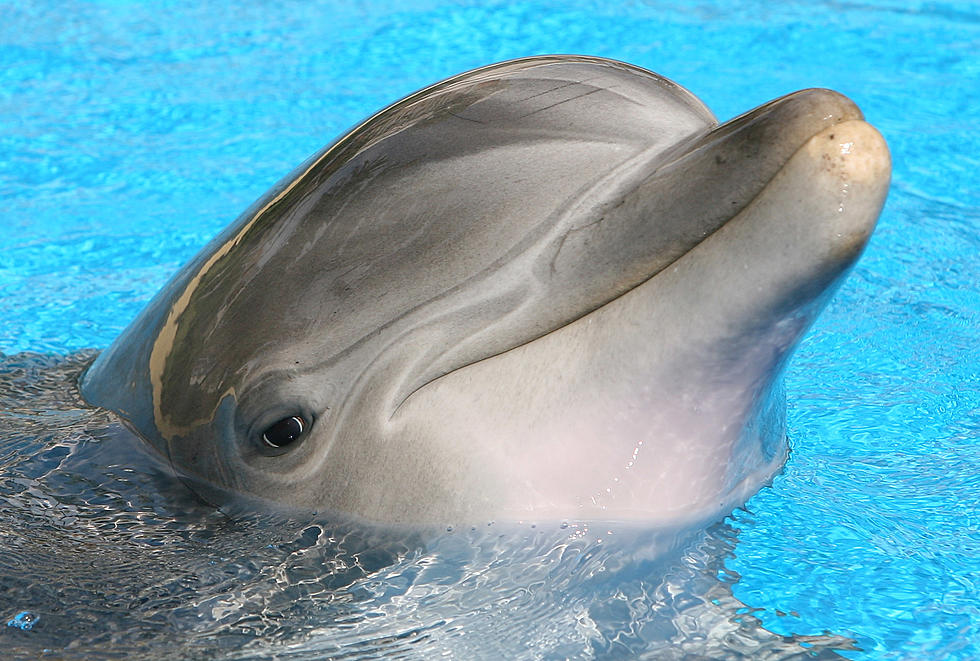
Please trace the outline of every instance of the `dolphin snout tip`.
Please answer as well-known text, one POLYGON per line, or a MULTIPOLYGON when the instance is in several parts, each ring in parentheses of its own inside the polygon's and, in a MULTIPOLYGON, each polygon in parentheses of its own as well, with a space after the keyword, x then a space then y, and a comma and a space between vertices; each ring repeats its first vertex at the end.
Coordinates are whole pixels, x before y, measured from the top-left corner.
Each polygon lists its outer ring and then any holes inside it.
POLYGON ((862 120, 854 119, 826 128, 812 138, 805 147, 812 155, 820 159, 822 167, 829 175, 837 177, 845 184, 867 186, 886 189, 889 182, 891 169, 890 153, 883 137, 872 125, 862 120))
POLYGON ((857 104, 847 96, 837 91, 825 88, 808 88, 787 96, 785 100, 799 105, 801 114, 818 118, 822 121, 836 123, 854 120, 863 120, 864 116, 857 104))
POLYGON ((871 124, 859 119, 852 119, 826 128, 814 135, 800 150, 812 194, 823 202, 823 211, 816 220, 822 220, 828 233, 831 249, 842 257, 854 257, 861 252, 874 229, 890 185, 891 171, 890 153, 883 137, 871 124))

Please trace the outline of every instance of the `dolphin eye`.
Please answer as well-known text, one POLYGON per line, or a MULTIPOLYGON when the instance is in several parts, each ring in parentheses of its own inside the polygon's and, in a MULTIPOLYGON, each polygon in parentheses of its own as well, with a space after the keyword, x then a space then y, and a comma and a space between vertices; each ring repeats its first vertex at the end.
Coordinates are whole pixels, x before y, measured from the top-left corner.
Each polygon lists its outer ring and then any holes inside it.
POLYGON ((267 428, 263 433, 261 437, 264 444, 271 448, 280 449, 290 445, 296 441, 302 434, 307 426, 303 418, 298 416, 291 416, 280 420, 267 428))

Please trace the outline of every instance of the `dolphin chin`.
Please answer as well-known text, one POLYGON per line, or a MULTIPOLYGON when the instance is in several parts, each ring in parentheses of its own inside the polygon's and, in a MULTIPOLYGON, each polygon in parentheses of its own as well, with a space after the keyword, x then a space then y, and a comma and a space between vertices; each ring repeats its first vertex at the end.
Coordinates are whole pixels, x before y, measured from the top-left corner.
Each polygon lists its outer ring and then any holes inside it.
POLYGON ((851 101, 829 90, 806 90, 785 96, 722 124, 691 93, 658 75, 626 64, 592 57, 544 56, 505 62, 464 73, 413 94, 372 116, 286 177, 184 267, 82 377, 82 394, 93 404, 111 409, 212 497, 226 491, 389 523, 465 523, 488 520, 635 519, 666 526, 701 525, 743 503, 778 471, 786 458, 785 404, 780 375, 794 347, 863 250, 884 202, 891 174, 887 146, 851 101))

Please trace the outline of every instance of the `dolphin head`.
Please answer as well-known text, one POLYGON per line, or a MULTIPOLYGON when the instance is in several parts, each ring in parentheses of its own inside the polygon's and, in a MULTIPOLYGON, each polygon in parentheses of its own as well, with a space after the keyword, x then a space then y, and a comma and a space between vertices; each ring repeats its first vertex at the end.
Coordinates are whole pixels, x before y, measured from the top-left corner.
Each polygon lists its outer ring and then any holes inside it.
POLYGON ((673 525, 711 520, 745 501, 782 466, 786 453, 781 372, 793 348, 865 246, 887 192, 891 166, 884 141, 848 99, 828 90, 807 90, 780 98, 721 125, 691 93, 652 72, 596 57, 550 56, 511 61, 468 72, 422 90, 377 113, 297 169, 216 238, 170 282, 84 375, 81 389, 88 402, 113 410, 208 495, 236 491, 297 506, 349 513, 382 522, 440 523, 538 519, 635 519, 673 525))

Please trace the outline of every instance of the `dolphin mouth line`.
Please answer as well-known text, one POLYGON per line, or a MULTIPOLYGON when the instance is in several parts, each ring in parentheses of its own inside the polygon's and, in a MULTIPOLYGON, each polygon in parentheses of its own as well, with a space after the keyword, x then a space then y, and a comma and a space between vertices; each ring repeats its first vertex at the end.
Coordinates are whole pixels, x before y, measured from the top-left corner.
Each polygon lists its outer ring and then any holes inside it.
MULTIPOLYGON (((563 324, 499 351, 462 364, 420 383, 399 398, 397 403, 391 406, 386 421, 391 423, 403 405, 417 393, 433 383, 453 373, 481 362, 489 360, 533 343, 587 317, 618 300, 669 270, 709 238, 735 220, 758 199, 794 156, 814 137, 829 127, 853 119, 845 117, 834 117, 833 123, 819 126, 815 129, 781 160, 771 175, 760 183, 758 188, 740 207, 737 212, 709 232, 700 237, 695 243, 643 279, 577 316, 571 317, 563 324)), ((693 151, 693 147, 702 141, 705 147, 722 138, 737 127, 737 121, 756 115, 780 102, 776 99, 734 118, 703 133, 697 133, 685 138, 669 149, 669 158, 650 173, 651 179, 677 163, 693 151)), ((363 373, 348 391, 348 395, 333 408, 337 419, 344 417, 343 412, 359 390, 357 383, 366 377, 379 364, 384 364, 383 357, 389 349, 406 341, 417 329, 412 327, 406 329, 388 342, 365 368, 363 373)), ((361 338, 335 357, 338 363, 372 337, 374 333, 361 338)), ((563 235, 551 261, 556 260, 562 244, 571 232, 584 230, 585 226, 570 229, 563 235)), ((305 369, 293 370, 295 374, 313 373, 323 366, 311 365, 305 369)), ((397 320, 392 320, 378 330, 383 330, 396 324, 397 320)), ((626 202, 624 198, 609 210, 615 210, 626 202)), ((431 300, 418 306, 413 311, 424 308, 431 300)), ((642 160, 643 153, 630 160, 642 160)), ((601 219, 588 225, 602 223, 601 219)))
MULTIPOLYGON (((432 383, 452 373, 483 361, 488 360, 533 343, 578 321, 585 318, 618 300, 669 270, 712 236, 737 219, 759 199, 791 160, 815 137, 829 128, 854 119, 849 117, 833 117, 834 121, 815 129, 781 160, 771 175, 760 183, 758 188, 739 208, 737 212, 713 229, 702 236, 685 250, 646 277, 628 288, 557 327, 490 355, 458 366, 423 383, 404 396, 394 408, 389 419, 393 418, 401 406, 417 392, 432 383)), ((776 99, 720 125, 705 133, 690 136, 671 149, 671 158, 660 165, 650 174, 651 179, 678 162, 691 152, 690 147, 712 136, 706 145, 724 136, 726 132, 716 135, 719 130, 749 115, 753 115, 778 103, 781 99, 776 99)), ((562 243, 570 232, 583 230, 584 226, 574 228, 561 237, 562 243)), ((611 210, 615 209, 626 203, 621 199, 611 210)), ((395 345, 403 339, 401 335, 390 343, 395 345)), ((602 218, 589 224, 602 223, 602 218)), ((410 334, 412 330, 407 330, 405 334, 410 334)))
MULTIPOLYGON (((815 137, 829 128, 854 119, 849 117, 835 117, 833 122, 816 128, 779 162, 771 175, 760 183, 757 190, 741 205, 737 212, 713 229, 705 234, 679 254, 646 277, 628 288, 557 327, 502 350, 458 366, 453 369, 429 379, 411 390, 392 408, 387 420, 391 422, 403 405, 417 393, 433 383, 455 372, 521 348, 559 331, 597 312, 650 282, 660 275, 668 271, 716 233, 741 217, 766 191, 775 178, 781 173, 789 162, 815 137)), ((692 151, 691 147, 708 138, 707 145, 725 136, 728 131, 718 132, 742 119, 759 113, 780 102, 776 99, 703 133, 690 136, 671 149, 671 158, 650 173, 651 178, 676 164, 692 151)), ((392 340, 387 346, 395 346, 406 339, 415 329, 409 329, 392 340)), ((584 230, 584 226, 575 228, 563 235, 554 260, 568 233, 584 230)), ((624 199, 610 209, 615 209, 626 203, 624 199)), ((385 353, 382 349, 377 360, 385 353)), ((601 223, 602 219, 589 224, 601 223)), ((859 116, 861 122, 864 116, 859 116)))

